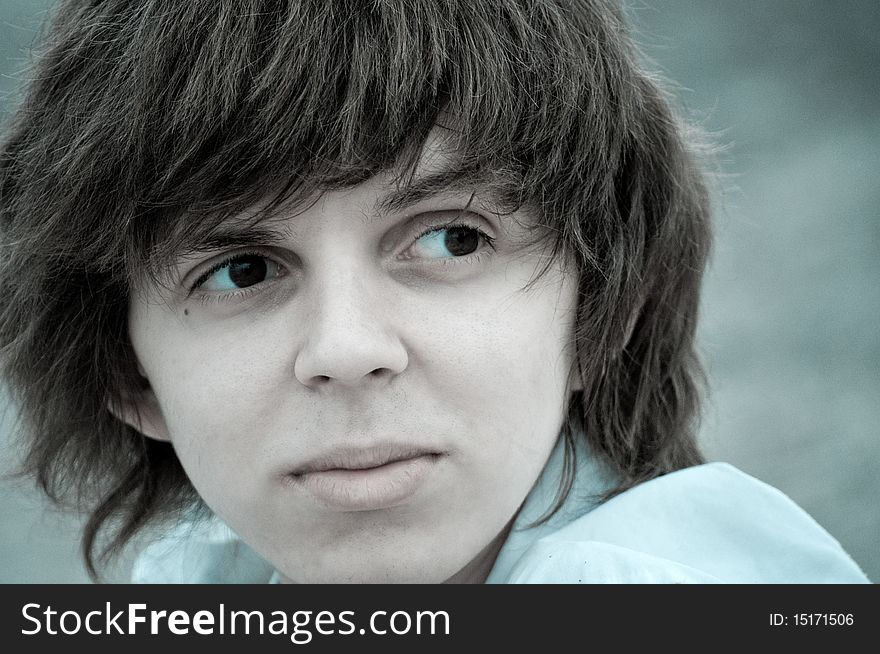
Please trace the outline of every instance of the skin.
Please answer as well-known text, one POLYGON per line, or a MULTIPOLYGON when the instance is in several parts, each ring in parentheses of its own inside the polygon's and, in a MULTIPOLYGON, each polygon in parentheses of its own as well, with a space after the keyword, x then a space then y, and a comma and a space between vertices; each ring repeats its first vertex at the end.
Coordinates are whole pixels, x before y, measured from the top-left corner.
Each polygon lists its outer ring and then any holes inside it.
POLYGON ((484 582, 515 515, 542 470, 559 435, 569 395, 577 386, 570 378, 576 290, 574 273, 558 262, 532 287, 524 288, 545 261, 544 247, 533 242, 527 211, 503 217, 492 213, 490 199, 469 193, 442 193, 401 211, 378 212, 376 203, 394 187, 381 175, 349 190, 326 193, 307 209, 272 220, 281 235, 273 242, 182 256, 170 286, 136 289, 130 308, 130 337, 149 388, 121 417, 150 437, 171 441, 191 481, 209 507, 290 582, 484 582), (292 481, 289 472, 333 446, 369 444, 379 439, 416 444, 442 452, 426 480, 406 500, 380 510, 348 511, 325 505, 292 481), (232 294, 228 267, 210 274, 198 290, 189 287, 224 258, 246 250, 267 258, 267 279, 232 294), (442 229, 452 221, 464 224, 473 244, 473 227, 495 239, 463 257, 451 257, 442 229))

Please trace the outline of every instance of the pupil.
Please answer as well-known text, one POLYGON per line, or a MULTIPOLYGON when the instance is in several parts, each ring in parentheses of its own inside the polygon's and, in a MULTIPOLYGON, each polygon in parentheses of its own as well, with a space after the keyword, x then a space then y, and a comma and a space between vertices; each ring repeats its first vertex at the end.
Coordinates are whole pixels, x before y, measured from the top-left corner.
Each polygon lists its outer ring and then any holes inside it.
POLYGON ((241 287, 247 287, 261 282, 265 280, 267 273, 267 268, 265 259, 261 257, 251 255, 239 258, 229 264, 229 276, 232 282, 241 287))
POLYGON ((463 256, 471 253, 475 251, 479 245, 479 235, 476 230, 463 227, 454 227, 446 230, 445 246, 453 256, 463 256))

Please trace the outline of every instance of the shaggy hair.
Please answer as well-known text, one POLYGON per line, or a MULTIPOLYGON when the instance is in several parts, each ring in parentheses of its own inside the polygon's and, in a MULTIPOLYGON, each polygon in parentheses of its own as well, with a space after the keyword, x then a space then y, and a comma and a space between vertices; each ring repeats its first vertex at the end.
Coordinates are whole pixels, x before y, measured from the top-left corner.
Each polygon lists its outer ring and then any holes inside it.
POLYGON ((571 489, 574 439, 583 437, 620 480, 610 496, 651 478, 702 462, 695 435, 702 376, 694 345, 700 282, 710 244, 709 206, 693 138, 674 113, 657 79, 643 71, 620 10, 612 0, 143 0, 71 0, 58 7, 23 100, 6 129, 0 156, 0 356, 27 443, 25 467, 51 498, 87 501, 91 513, 83 537, 83 553, 91 575, 145 526, 201 505, 170 444, 144 437, 109 411, 145 388, 128 336, 127 315, 131 290, 145 279, 157 280, 178 252, 209 242, 220 226, 272 194, 278 202, 305 199, 327 190, 348 187, 389 172, 406 189, 429 131, 442 124, 455 141, 456 163, 410 190, 417 195, 460 184, 489 184, 508 209, 529 206, 550 235, 553 255, 573 257, 580 280, 574 348, 584 388, 571 398, 565 430, 566 472, 556 507, 571 489))

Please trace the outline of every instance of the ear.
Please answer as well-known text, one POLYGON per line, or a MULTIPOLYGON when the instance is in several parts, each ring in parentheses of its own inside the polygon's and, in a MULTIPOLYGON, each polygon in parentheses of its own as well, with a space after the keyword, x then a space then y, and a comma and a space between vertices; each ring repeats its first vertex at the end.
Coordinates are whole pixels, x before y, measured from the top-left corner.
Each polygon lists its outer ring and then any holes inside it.
MULTIPOLYGON (((645 303, 641 300, 631 314, 626 326, 622 343, 622 349, 628 345, 631 339, 645 303)), ((580 367, 576 359, 572 366, 569 381, 569 392, 584 391, 584 385, 580 367)), ((612 359, 617 357, 619 353, 616 353, 612 359)))
POLYGON ((171 440, 167 425, 156 395, 145 378, 143 378, 143 388, 134 393, 126 393, 115 402, 108 402, 108 409, 115 417, 133 428, 143 435, 156 440, 170 442, 171 440))

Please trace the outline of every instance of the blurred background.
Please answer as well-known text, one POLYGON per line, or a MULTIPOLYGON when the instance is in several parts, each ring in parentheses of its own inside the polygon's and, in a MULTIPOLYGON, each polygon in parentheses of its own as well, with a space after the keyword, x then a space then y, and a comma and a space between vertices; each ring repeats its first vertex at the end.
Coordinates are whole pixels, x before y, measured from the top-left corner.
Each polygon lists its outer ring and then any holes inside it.
MULTIPOLYGON (((639 43, 654 67, 676 82, 679 105, 723 147, 718 159, 723 175, 716 189, 716 246, 705 289, 701 343, 712 386, 702 431, 703 444, 711 460, 726 460, 787 493, 840 541, 873 581, 880 580, 880 292, 880 5, 876 0, 829 2, 791 0, 646 0, 628 3, 639 43)), ((78 556, 78 517, 51 511, 29 485, 4 481, 0 483, 0 582, 70 582, 87 580, 78 556)), ((13 109, 49 0, 0 0, 0 115, 13 109)), ((16 458, 8 443, 8 430, 0 426, 0 473, 16 458)), ((108 579, 126 579, 126 560, 108 579)))

